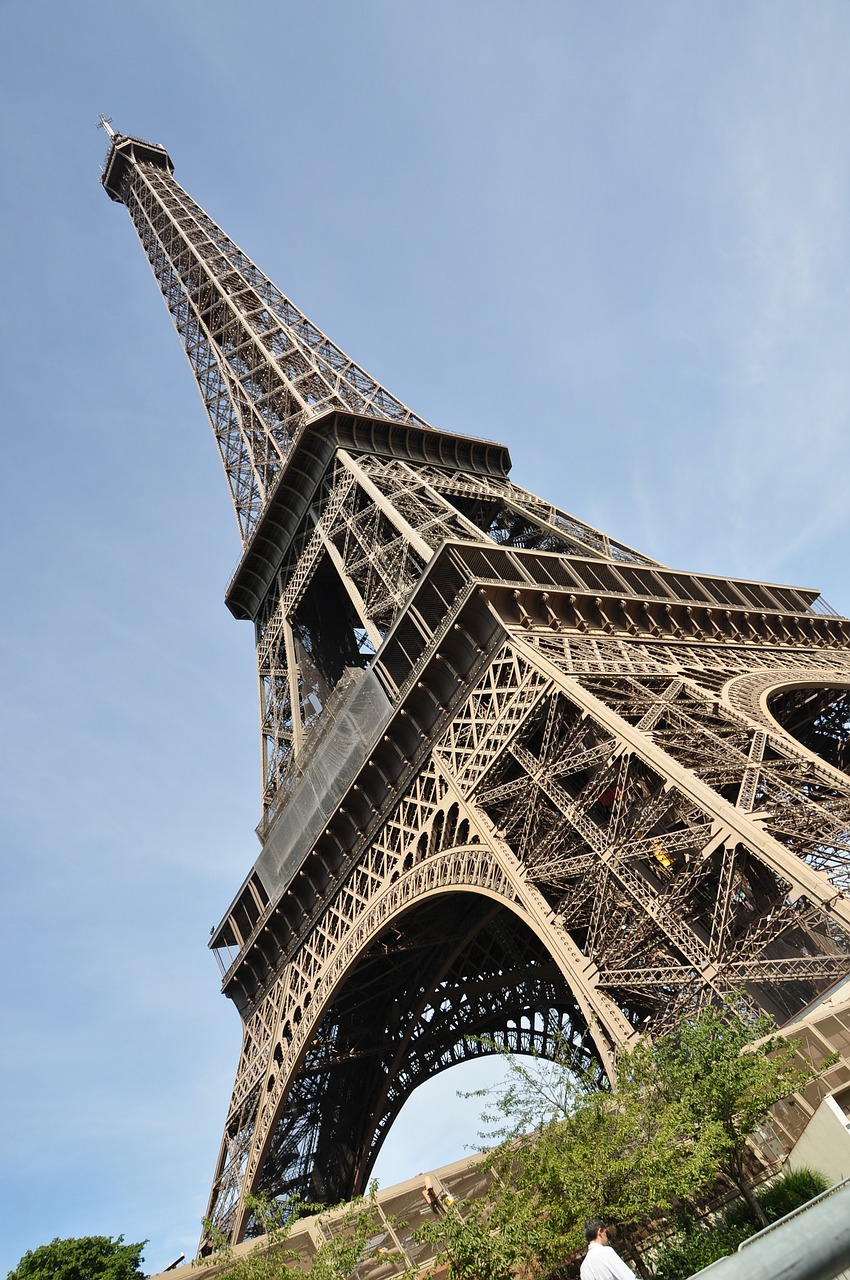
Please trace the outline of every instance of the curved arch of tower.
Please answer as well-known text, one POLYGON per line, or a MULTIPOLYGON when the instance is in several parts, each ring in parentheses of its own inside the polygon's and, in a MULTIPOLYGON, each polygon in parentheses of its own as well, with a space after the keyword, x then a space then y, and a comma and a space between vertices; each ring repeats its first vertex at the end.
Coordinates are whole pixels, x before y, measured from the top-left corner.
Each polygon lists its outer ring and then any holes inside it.
POLYGON ((850 624, 806 589, 668 569, 512 483, 505 447, 432 428, 377 383, 306 319, 178 185, 165 149, 112 131, 102 180, 109 196, 127 206, 196 377, 222 459, 242 540, 242 560, 227 590, 227 606, 256 629, 263 767, 259 855, 210 942, 244 1026, 243 1044, 210 1199, 209 1217, 235 1241, 252 1229, 245 1198, 258 1190, 334 1202, 362 1190, 383 1139, 404 1101, 420 1082, 492 1045, 545 1053, 564 1045, 582 1070, 611 1074, 617 1048, 645 1026, 658 1030, 733 992, 782 1024, 850 973, 850 624))

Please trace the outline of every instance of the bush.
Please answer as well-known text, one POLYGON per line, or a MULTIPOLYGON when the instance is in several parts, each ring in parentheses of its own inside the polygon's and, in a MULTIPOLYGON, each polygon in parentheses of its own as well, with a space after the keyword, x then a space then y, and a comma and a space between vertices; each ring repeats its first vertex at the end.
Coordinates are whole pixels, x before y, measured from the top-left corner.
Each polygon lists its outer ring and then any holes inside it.
MULTIPOLYGON (((789 1170, 757 1190, 756 1197, 768 1221, 773 1222, 800 1207, 827 1189, 830 1183, 821 1173, 808 1168, 802 1168, 795 1171, 789 1170)), ((727 1209, 723 1217, 727 1224, 734 1227, 746 1226, 751 1234, 760 1228, 745 1201, 741 1199, 734 1201, 727 1209)))
POLYGON ((757 1196, 769 1221, 773 1222, 786 1215, 829 1188, 830 1182, 819 1172, 805 1167, 798 1170, 789 1170, 758 1191, 757 1196))
POLYGON ((722 1222, 708 1226, 693 1224, 672 1237, 658 1249, 654 1264, 655 1271, 667 1280, 686 1280, 700 1270, 720 1258, 735 1252, 739 1244, 751 1234, 751 1225, 735 1226, 722 1222))
MULTIPOLYGON (((657 1272, 668 1280, 686 1280, 711 1263, 736 1251, 740 1243, 760 1229, 747 1203, 740 1198, 729 1206, 719 1222, 709 1225, 691 1223, 672 1236, 658 1249, 655 1261, 657 1272)), ((755 1194, 768 1220, 774 1222, 828 1189, 830 1184, 822 1174, 810 1169, 804 1168, 782 1174, 755 1194)))

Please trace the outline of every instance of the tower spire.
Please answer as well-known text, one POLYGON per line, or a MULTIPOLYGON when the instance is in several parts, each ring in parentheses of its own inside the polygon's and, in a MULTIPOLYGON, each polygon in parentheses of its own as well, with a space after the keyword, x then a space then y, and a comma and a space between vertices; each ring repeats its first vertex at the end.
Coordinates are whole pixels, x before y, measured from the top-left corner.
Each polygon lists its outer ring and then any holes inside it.
POLYGON ((110 198, 127 206, 184 346, 211 421, 233 499, 243 543, 243 561, 228 589, 227 602, 235 616, 256 621, 263 741, 263 800, 266 817, 345 672, 368 663, 442 540, 447 537, 645 564, 652 561, 505 480, 510 460, 504 447, 435 431, 345 355, 256 266, 174 180, 172 160, 163 146, 114 132, 101 179, 110 198), (289 580, 292 559, 306 541, 311 565, 289 580), (312 507, 321 491, 332 496, 320 518, 312 507), (410 464, 427 463, 436 471, 413 471, 410 464), (341 445, 329 475, 322 472, 341 445))
POLYGON ((173 163, 163 147, 115 132, 104 117, 100 121, 112 140, 101 179, 108 195, 128 208, 196 377, 214 431, 235 509, 243 544, 248 543, 302 426, 334 408, 422 428, 428 425, 346 355, 290 301, 187 194, 173 178, 173 163))

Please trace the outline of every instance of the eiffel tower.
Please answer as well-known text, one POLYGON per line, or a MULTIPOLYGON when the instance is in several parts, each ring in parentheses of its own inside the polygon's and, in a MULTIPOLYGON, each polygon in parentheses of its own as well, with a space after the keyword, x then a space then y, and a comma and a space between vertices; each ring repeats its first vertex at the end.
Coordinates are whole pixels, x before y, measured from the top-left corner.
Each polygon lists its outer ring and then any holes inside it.
POLYGON ((128 210, 194 371, 218 446, 237 517, 243 554, 225 595, 230 612, 255 624, 263 759, 260 853, 210 942, 244 1026, 243 1043, 210 1200, 210 1219, 236 1242, 255 1229, 245 1198, 255 1192, 334 1202, 361 1192, 392 1121, 417 1085, 453 1064, 502 1048, 545 1055, 564 1044, 578 1069, 610 1075, 617 1048, 643 1029, 665 1030, 707 1003, 730 997, 783 1023, 850 972, 850 625, 811 590, 669 569, 511 482, 506 447, 433 428, 376 382, 307 319, 178 185, 164 147, 113 132, 101 183, 128 210))

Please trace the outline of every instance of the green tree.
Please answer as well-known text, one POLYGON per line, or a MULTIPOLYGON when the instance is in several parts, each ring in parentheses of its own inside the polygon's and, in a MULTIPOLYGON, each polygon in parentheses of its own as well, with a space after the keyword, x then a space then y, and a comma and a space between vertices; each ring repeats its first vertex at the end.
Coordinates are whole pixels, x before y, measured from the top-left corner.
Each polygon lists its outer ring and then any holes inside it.
POLYGON ((223 1267, 218 1280, 295 1280, 303 1274, 297 1266, 290 1265, 294 1256, 286 1246, 288 1231, 301 1206, 297 1200, 288 1199, 277 1201, 262 1195, 247 1197, 246 1205, 253 1217, 260 1238, 254 1246, 240 1257, 235 1258, 231 1240, 207 1219, 203 1221, 205 1236, 212 1243, 213 1253, 193 1264, 202 1268, 207 1264, 223 1267))
POLYGON ((49 1244, 27 1252, 21 1259, 16 1268, 8 1273, 8 1280, 142 1280, 143 1274, 140 1268, 142 1253, 147 1241, 134 1244, 123 1244, 123 1235, 115 1239, 103 1236, 62 1239, 56 1238, 49 1244))
MULTIPOLYGON (((377 1209, 377 1184, 373 1184, 368 1196, 323 1212, 319 1219, 320 1230, 325 1238, 311 1259, 305 1272, 302 1256, 287 1247, 288 1231, 299 1215, 323 1210, 323 1206, 306 1204, 297 1199, 273 1200, 263 1195, 248 1198, 246 1202, 260 1236, 255 1245, 240 1257, 235 1257, 231 1242, 206 1219, 203 1224, 208 1239, 212 1242, 213 1252, 196 1264, 202 1269, 206 1266, 217 1268, 216 1280, 304 1280, 305 1275, 314 1280, 348 1280, 360 1264, 373 1253, 373 1241, 387 1233, 377 1209)), ((383 1242, 374 1251, 390 1258, 395 1252, 394 1247, 383 1242)), ((398 1280, 409 1280, 411 1273, 403 1267, 395 1273, 398 1280)))
POLYGON ((692 1134, 707 1129, 716 1148, 716 1167, 736 1185, 758 1223, 767 1226, 767 1219, 747 1176, 747 1142, 762 1122, 772 1104, 804 1087, 815 1075, 813 1068, 801 1059, 797 1042, 775 1036, 772 1020, 764 1015, 753 1025, 735 1016, 730 1003, 723 1008, 707 1008, 696 1018, 682 1024, 673 1035, 660 1039, 653 1051, 664 1102, 674 1102, 685 1115, 685 1126, 692 1134))
POLYGON ((528 1243, 524 1266, 548 1271, 566 1256, 583 1248, 583 1222, 599 1216, 619 1224, 623 1247, 641 1271, 646 1270, 628 1228, 666 1211, 672 1204, 702 1189, 716 1174, 716 1136, 712 1127, 692 1127, 688 1110, 673 1098, 659 1097, 654 1049, 647 1041, 619 1055, 617 1088, 605 1092, 575 1074, 566 1053, 559 1053, 553 1062, 509 1060, 509 1079, 483 1120, 490 1126, 488 1136, 499 1140, 490 1160, 502 1180, 493 1214, 525 1223, 518 1244, 528 1243))
POLYGON ((398 1280, 409 1280, 415 1272, 403 1267, 401 1258, 394 1248, 392 1240, 387 1241, 386 1230, 377 1210, 377 1183, 370 1187, 369 1195, 347 1205, 341 1216, 337 1212, 331 1217, 320 1218, 320 1226, 327 1238, 314 1255, 307 1275, 313 1280, 348 1280, 362 1261, 379 1253, 388 1260, 392 1259, 399 1266, 395 1274, 398 1280), (382 1237, 382 1244, 373 1248, 373 1241, 382 1237))
POLYGON ((723 1171, 744 1196, 758 1223, 765 1218, 746 1177, 747 1142, 773 1103, 804 1085, 814 1073, 801 1062, 795 1044, 768 1034, 773 1024, 765 1017, 754 1024, 741 1021, 731 1003, 720 1009, 707 1009, 654 1043, 645 1038, 618 1056, 616 1082, 609 1092, 595 1088, 595 1082, 576 1075, 565 1052, 546 1064, 511 1059, 508 1085, 496 1093, 484 1118, 489 1140, 497 1142, 489 1161, 501 1176, 503 1190, 495 1189, 488 1222, 515 1218, 525 1224, 517 1246, 524 1266, 546 1271, 583 1246, 583 1222, 597 1216, 618 1224, 624 1250, 643 1274, 647 1272, 634 1240, 634 1227, 664 1218, 672 1208, 702 1195, 723 1171), (543 1226, 538 1232, 528 1224, 530 1217, 543 1226))
POLYGON ((546 1225, 540 1218, 536 1198, 519 1189, 497 1183, 488 1199, 450 1205, 439 1219, 427 1223, 417 1231, 417 1238, 436 1246, 436 1265, 447 1264, 450 1280, 511 1280, 519 1273, 529 1276, 537 1273, 547 1239, 546 1225))

